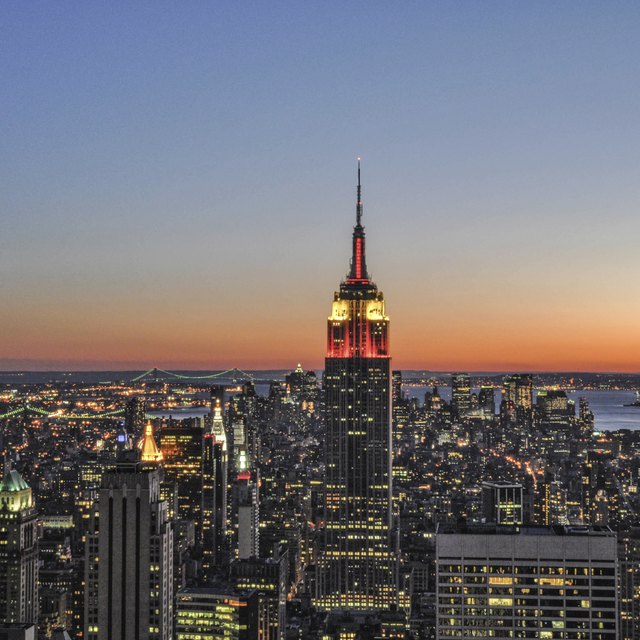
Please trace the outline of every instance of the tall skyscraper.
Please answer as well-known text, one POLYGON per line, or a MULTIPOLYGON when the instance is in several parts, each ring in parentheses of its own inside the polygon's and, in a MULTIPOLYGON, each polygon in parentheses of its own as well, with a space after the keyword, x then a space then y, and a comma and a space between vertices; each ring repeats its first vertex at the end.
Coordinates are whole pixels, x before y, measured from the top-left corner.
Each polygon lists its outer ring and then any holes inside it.
POLYGON ((123 456, 114 472, 104 474, 95 513, 93 532, 88 535, 85 576, 85 637, 89 640, 171 640, 173 636, 173 529, 168 519, 166 503, 160 500, 160 470, 144 469, 135 458, 136 452, 128 451, 129 458, 123 456))
POLYGON ((137 435, 141 433, 144 428, 145 422, 145 403, 142 398, 134 397, 125 402, 125 428, 128 434, 133 434, 137 435))
POLYGON ((171 420, 162 426, 160 433, 160 448, 163 456, 164 478, 166 483, 176 483, 178 492, 178 509, 177 518, 195 522, 197 541, 201 542, 202 528, 202 474, 204 434, 204 420, 197 418, 188 418, 181 420, 171 420))
POLYGON ((559 459, 563 459, 569 456, 571 452, 572 434, 571 428, 572 420, 575 416, 575 408, 568 398, 564 390, 543 390, 538 393, 536 400, 536 411, 538 420, 539 444, 541 450, 546 454, 559 459))
POLYGON ((455 418, 462 418, 469 414, 471 407, 471 395, 470 378, 467 373, 457 373, 452 375, 452 410, 455 418))
POLYGON ((503 380, 504 390, 504 401, 508 410, 508 417, 511 422, 516 422, 521 429, 529 427, 533 413, 533 378, 532 374, 524 373, 506 375, 503 380))
POLYGON ((514 406, 527 412, 531 412, 533 405, 533 378, 532 374, 519 373, 521 374, 511 374, 504 377, 504 388, 507 401, 512 402, 514 406))
POLYGON ((227 442, 220 398, 216 397, 214 401, 211 429, 205 431, 204 440, 202 480, 203 552, 203 570, 206 581, 211 579, 215 569, 225 558, 227 547, 227 442))
POLYGON ((232 534, 232 549, 231 556, 235 559, 245 559, 257 556, 259 552, 259 505, 257 472, 248 470, 237 474, 232 486, 232 512, 231 516, 232 534))
POLYGON ((29 623, 36 624, 38 620, 38 552, 37 537, 37 513, 33 503, 32 490, 16 470, 9 470, 0 484, 0 620, 9 623, 29 623))
POLYGON ((315 606, 321 610, 345 609, 357 611, 389 608, 397 599, 397 555, 392 523, 391 482, 391 378, 388 333, 389 319, 385 314, 384 297, 370 278, 366 268, 365 233, 361 222, 362 212, 360 169, 358 165, 356 221, 353 233, 353 253, 349 273, 334 296, 331 316, 328 320, 328 341, 324 383, 326 412, 324 524, 318 557, 315 606))

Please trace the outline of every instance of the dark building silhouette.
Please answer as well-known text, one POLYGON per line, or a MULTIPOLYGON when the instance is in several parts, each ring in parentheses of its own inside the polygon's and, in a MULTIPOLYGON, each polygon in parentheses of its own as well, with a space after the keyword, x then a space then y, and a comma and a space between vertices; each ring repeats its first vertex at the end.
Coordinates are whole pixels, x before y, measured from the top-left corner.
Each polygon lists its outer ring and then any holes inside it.
POLYGON ((167 504, 160 499, 161 474, 159 470, 146 469, 138 462, 135 450, 122 453, 115 471, 104 475, 95 512, 93 530, 88 536, 85 576, 85 637, 89 640, 173 640, 173 532, 171 522, 167 520, 167 504))
POLYGON ((205 432, 204 437, 202 479, 202 543, 203 555, 202 562, 205 581, 210 582, 220 564, 228 560, 227 517, 227 488, 228 460, 227 441, 220 397, 214 399, 213 415, 210 429, 205 432))

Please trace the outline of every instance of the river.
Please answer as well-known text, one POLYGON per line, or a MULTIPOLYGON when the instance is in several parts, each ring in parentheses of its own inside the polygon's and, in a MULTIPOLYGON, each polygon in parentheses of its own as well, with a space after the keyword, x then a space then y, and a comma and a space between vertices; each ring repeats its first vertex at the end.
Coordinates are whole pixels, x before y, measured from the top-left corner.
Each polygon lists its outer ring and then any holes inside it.
MULTIPOLYGON (((635 401, 635 395, 633 391, 612 390, 599 391, 593 390, 569 391, 568 396, 575 401, 577 406, 579 397, 585 397, 588 401, 595 418, 595 429, 601 431, 624 429, 636 430, 640 429, 640 407, 623 406, 635 401)), ((416 397, 423 403, 426 387, 416 386, 405 386, 405 391, 409 397, 416 397)), ((451 387, 439 387, 441 397, 447 401, 451 399, 451 387)), ((496 407, 499 407, 501 391, 496 388, 496 407)))

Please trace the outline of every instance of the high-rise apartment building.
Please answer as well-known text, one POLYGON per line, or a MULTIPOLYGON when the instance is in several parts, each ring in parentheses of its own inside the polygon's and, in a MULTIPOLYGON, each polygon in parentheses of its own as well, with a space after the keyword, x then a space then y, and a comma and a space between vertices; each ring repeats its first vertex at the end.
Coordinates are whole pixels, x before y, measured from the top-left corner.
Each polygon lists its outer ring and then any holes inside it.
POLYGON ((513 638, 614 640, 617 636, 617 584, 616 535, 608 528, 568 527, 515 527, 487 525, 467 528, 440 526, 436 538, 437 600, 437 638, 470 637, 504 640, 513 638))
POLYGON ((95 511, 93 529, 87 540, 85 579, 85 637, 89 640, 173 640, 173 534, 171 522, 167 518, 167 504, 160 500, 160 470, 143 469, 133 450, 123 453, 114 472, 104 474, 95 511))
POLYGON ((350 271, 335 294, 331 314, 328 320, 328 342, 324 381, 326 420, 324 522, 317 563, 316 607, 321 610, 345 609, 350 610, 386 609, 397 601, 397 555, 392 522, 391 482, 391 377, 388 335, 389 319, 386 315, 383 294, 371 280, 366 267, 365 234, 361 221, 362 209, 360 180, 358 167, 357 210, 352 242, 353 250, 350 271))
POLYGON ((7 623, 23 623, 38 624, 38 559, 37 514, 33 501, 32 490, 15 468, 7 472, 0 484, 0 620, 7 623))

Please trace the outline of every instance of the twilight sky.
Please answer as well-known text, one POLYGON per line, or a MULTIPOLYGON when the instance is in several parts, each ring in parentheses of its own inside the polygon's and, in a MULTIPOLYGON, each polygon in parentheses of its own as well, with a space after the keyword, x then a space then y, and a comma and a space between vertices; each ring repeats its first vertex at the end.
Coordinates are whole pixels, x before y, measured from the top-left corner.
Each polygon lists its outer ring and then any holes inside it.
POLYGON ((440 370, 640 370, 640 5, 633 2, 242 2, 29 2, 6 0, 0 24, 0 368, 196 368, 322 366, 331 296, 347 269, 354 212, 355 156, 362 155, 369 270, 388 299, 394 367, 440 370))

